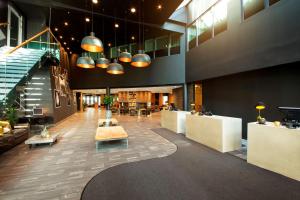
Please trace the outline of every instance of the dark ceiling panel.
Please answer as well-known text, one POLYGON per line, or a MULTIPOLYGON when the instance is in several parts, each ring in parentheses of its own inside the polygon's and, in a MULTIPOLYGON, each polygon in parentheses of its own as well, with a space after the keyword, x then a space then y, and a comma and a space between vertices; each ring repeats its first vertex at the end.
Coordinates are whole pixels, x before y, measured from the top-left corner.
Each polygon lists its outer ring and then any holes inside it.
MULTIPOLYGON (((98 4, 93 4, 94 18, 94 31, 99 38, 105 43, 105 47, 109 43, 114 44, 115 33, 114 24, 117 23, 121 26, 116 30, 117 41, 117 45, 125 44, 127 42, 132 42, 131 37, 132 35, 136 38, 135 42, 139 41, 139 15, 144 16, 144 22, 149 25, 144 26, 144 38, 150 38, 170 33, 159 28, 168 18, 181 2, 183 0, 145 0, 143 5, 140 0, 99 0, 98 4), (130 7, 135 7, 137 11, 134 15, 130 11, 130 7), (162 9, 158 11, 157 7, 160 3, 162 5, 162 9), (126 24, 125 19, 129 20, 126 24)), ((41 9, 41 5, 46 16, 49 17, 49 7, 52 6, 52 13, 51 28, 58 38, 61 34, 63 36, 62 43, 66 42, 73 52, 81 53, 80 42, 83 37, 91 32, 92 26, 92 22, 85 22, 86 17, 92 18, 90 11, 92 10, 92 0, 82 1, 84 0, 14 0, 17 6, 19 6, 26 15, 32 13, 32 10, 41 9), (69 25, 64 27, 64 21, 67 21, 69 25), (75 41, 71 41, 71 37, 75 37, 75 41), (59 28, 57 32, 54 31, 55 27, 59 28)), ((141 25, 141 40, 143 37, 143 25, 141 25)))

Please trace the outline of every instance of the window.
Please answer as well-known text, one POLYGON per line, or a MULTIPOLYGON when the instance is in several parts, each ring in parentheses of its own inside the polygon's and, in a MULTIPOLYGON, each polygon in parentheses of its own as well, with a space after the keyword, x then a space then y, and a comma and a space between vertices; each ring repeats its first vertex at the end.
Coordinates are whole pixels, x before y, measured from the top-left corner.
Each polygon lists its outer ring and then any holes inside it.
POLYGON ((196 47, 196 43, 197 39, 196 40, 197 34, 196 24, 195 23, 189 27, 188 28, 187 32, 189 33, 187 33, 188 37, 188 45, 189 49, 191 49, 195 47, 196 47))
POLYGON ((269 0, 269 4, 270 6, 280 1, 281 0, 269 0))
POLYGON ((172 55, 176 54, 180 54, 180 39, 181 35, 179 34, 173 34, 171 35, 170 54, 172 55))
POLYGON ((262 10, 265 8, 264 1, 265 0, 243 0, 244 19, 246 19, 262 10))
POLYGON ((197 41, 199 45, 208 40, 218 34, 226 30, 227 30, 227 6, 228 0, 221 0, 211 7, 198 18, 195 23, 189 26, 187 32, 189 50, 197 46, 197 41))
POLYGON ((168 36, 162 36, 164 37, 160 37, 156 39, 156 47, 155 56, 158 57, 168 56, 168 52, 169 38, 168 36))
POLYGON ((199 44, 200 44, 209 39, 212 38, 213 20, 213 18, 212 11, 210 10, 208 11, 198 19, 196 23, 197 25, 198 43, 199 44))
POLYGON ((149 40, 145 40, 145 53, 146 53, 152 58, 153 58, 153 54, 155 49, 155 40, 153 39, 147 39, 149 40))
POLYGON ((227 30, 227 0, 222 0, 224 1, 221 1, 214 6, 212 12, 213 10, 214 24, 214 35, 216 35, 226 30, 227 30))

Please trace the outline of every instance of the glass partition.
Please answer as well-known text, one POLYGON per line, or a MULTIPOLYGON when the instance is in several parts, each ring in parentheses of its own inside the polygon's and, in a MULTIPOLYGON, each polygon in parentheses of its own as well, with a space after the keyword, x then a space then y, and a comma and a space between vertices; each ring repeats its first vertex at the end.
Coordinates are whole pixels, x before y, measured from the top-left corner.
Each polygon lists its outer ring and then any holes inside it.
POLYGON ((169 41, 169 37, 167 36, 161 36, 163 37, 156 38, 156 44, 155 53, 155 57, 159 57, 168 56, 169 41))
POLYGON ((172 55, 176 54, 180 54, 180 39, 181 35, 179 34, 171 34, 171 39, 170 50, 170 54, 172 55))
POLYGON ((192 25, 188 27, 187 32, 188 42, 188 46, 189 48, 187 49, 191 49, 197 46, 197 32, 196 23, 192 24, 192 25))
POLYGON ((209 10, 197 20, 196 25, 197 23, 197 30, 198 44, 200 44, 209 39, 212 38, 213 30, 213 17, 212 12, 213 11, 209 10))

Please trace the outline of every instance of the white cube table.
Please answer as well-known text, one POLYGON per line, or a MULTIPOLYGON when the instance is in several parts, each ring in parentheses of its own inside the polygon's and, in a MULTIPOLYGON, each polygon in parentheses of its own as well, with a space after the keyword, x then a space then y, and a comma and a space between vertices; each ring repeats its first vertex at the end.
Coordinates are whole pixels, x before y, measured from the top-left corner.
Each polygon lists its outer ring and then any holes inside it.
POLYGON ((225 152, 233 151, 241 148, 242 126, 242 119, 238 118, 212 115, 214 116, 187 115, 186 120, 186 136, 190 139, 200 143, 214 149, 224 153, 225 152))
POLYGON ((269 170, 300 181, 300 129, 289 129, 283 126, 277 127, 271 122, 267 122, 266 125, 261 125, 255 122, 251 123, 248 123, 248 143, 247 158, 247 162, 252 164, 269 170))
POLYGON ((52 144, 56 142, 59 135, 58 133, 53 133, 48 136, 50 137, 42 137, 41 135, 37 135, 33 136, 25 141, 25 144, 29 145, 30 148, 36 145, 41 144, 50 144, 48 145, 52 146, 52 144))
POLYGON ((191 112, 183 111, 174 111, 162 110, 161 113, 161 126, 164 128, 166 128, 176 133, 185 133, 186 131, 186 123, 185 125, 186 119, 186 115, 189 115, 190 113, 191 112))

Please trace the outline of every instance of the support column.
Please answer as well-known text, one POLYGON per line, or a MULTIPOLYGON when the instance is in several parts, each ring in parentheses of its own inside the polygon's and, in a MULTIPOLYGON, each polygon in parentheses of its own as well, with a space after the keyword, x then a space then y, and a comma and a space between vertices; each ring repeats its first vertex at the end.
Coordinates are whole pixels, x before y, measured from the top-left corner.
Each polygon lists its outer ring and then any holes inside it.
POLYGON ((186 83, 184 83, 183 88, 183 107, 185 111, 188 111, 188 88, 186 83))
POLYGON ((83 95, 84 94, 80 93, 80 112, 83 112, 83 95))

